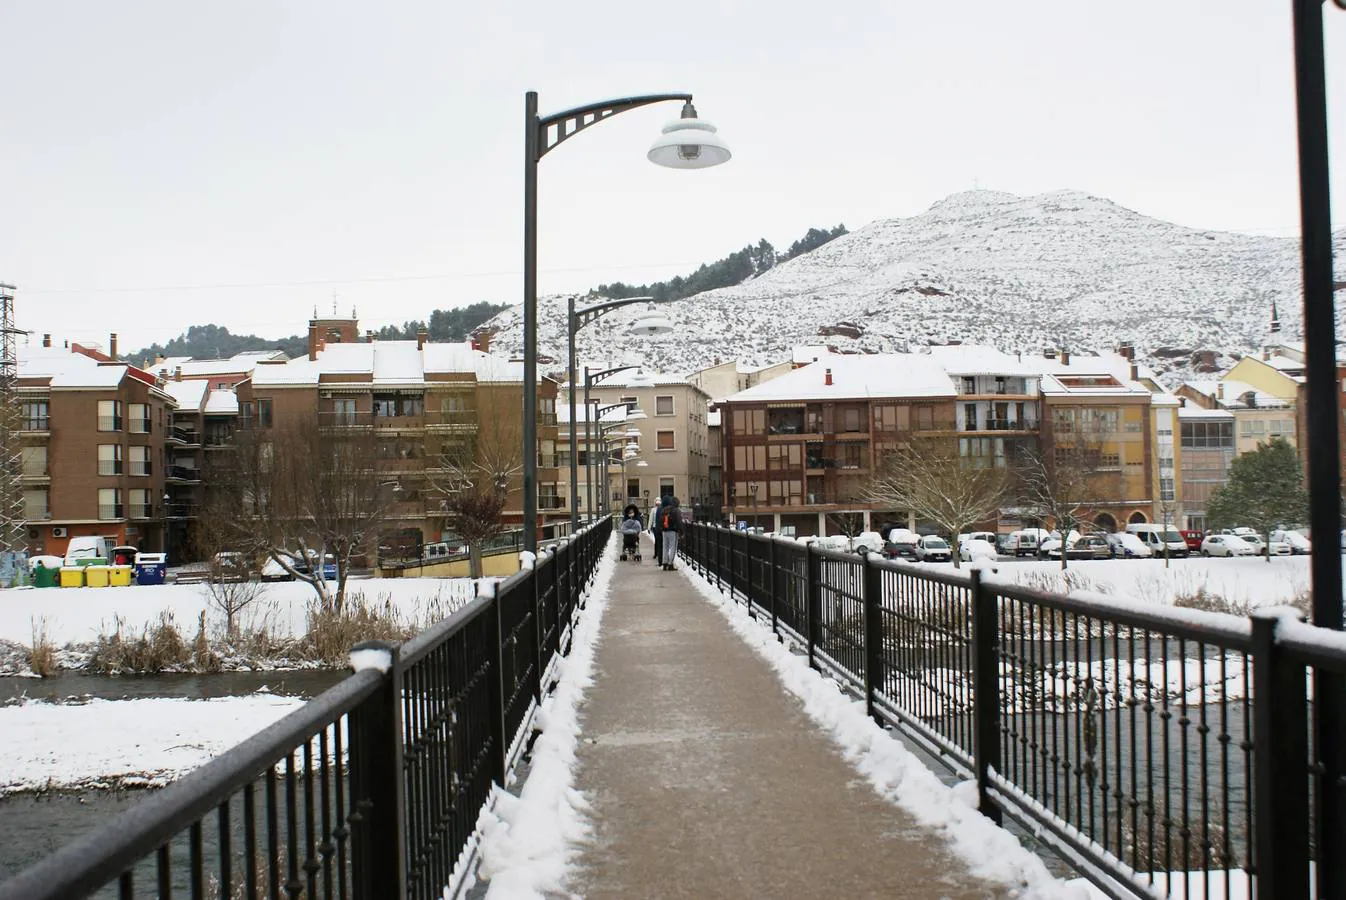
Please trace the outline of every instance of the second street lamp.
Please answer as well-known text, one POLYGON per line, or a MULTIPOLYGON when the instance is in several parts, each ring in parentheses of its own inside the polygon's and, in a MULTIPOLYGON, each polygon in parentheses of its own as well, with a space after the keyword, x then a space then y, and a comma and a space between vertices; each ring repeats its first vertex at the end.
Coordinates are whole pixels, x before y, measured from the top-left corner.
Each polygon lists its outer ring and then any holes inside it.
POLYGON ((537 418, 538 406, 537 383, 537 167, 544 155, 580 131, 623 112, 660 102, 683 101, 682 117, 666 126, 647 152, 649 161, 665 167, 689 169, 702 168, 726 162, 732 156, 713 125, 698 118, 690 94, 656 94, 602 101, 540 117, 536 91, 525 94, 523 365, 523 512, 524 550, 537 552, 537 418))

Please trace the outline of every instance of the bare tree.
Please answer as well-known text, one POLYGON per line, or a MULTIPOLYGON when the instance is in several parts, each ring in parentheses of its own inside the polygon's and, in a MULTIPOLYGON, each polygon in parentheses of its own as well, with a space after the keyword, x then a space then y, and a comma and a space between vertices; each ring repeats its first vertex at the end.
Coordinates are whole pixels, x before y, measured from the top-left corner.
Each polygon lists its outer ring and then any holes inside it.
POLYGON ((1081 436, 1069 443, 1051 443, 1024 452, 1019 473, 1019 504, 1037 518, 1050 521, 1061 536, 1061 567, 1067 569, 1066 545, 1071 531, 1084 533, 1088 512, 1113 499, 1120 485, 1120 477, 1115 469, 1104 467, 1101 443, 1091 436, 1081 436))
POLYGON ((198 520, 193 539, 206 554, 208 565, 208 576, 204 589, 207 601, 225 617, 227 639, 234 640, 238 634, 238 615, 263 595, 266 586, 252 577, 258 568, 258 560, 246 558, 243 554, 230 555, 231 546, 226 540, 230 530, 212 515, 198 520))
POLYGON ((445 442, 438 455, 436 473, 429 477, 430 486, 441 495, 441 509, 448 524, 468 546, 471 577, 482 577, 482 546, 504 529, 502 514, 507 506, 512 487, 522 470, 522 422, 493 414, 479 423, 475 435, 461 435, 445 442))
MULTIPOLYGON (((961 457, 952 439, 922 438, 899 448, 880 463, 879 471, 862 489, 862 499, 885 507, 907 509, 919 519, 930 520, 956 543, 958 535, 976 524, 998 516, 1000 508, 1008 496, 1011 480, 1006 470, 983 464, 984 458, 961 457)), ((960 565, 956 545, 953 554, 955 566, 960 565)))
POLYGON ((375 543, 392 496, 389 484, 381 479, 376 466, 378 437, 368 430, 326 427, 314 417, 301 417, 267 429, 239 429, 231 451, 224 452, 211 473, 212 494, 208 512, 223 530, 226 541, 250 560, 270 559, 292 576, 310 585, 324 608, 342 611, 353 557, 375 543), (328 554, 336 566, 335 592, 323 575, 328 554))

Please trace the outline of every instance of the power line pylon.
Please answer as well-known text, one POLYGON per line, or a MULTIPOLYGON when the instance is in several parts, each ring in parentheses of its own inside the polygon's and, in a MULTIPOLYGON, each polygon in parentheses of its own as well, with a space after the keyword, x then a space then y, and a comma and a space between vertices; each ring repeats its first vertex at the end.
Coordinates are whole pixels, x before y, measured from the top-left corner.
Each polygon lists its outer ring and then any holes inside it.
POLYGON ((26 333, 16 328, 14 316, 15 289, 12 285, 0 284, 0 551, 24 552, 27 544, 24 501, 21 479, 21 446, 20 433, 23 427, 23 412, 18 402, 18 378, 17 335, 26 333))

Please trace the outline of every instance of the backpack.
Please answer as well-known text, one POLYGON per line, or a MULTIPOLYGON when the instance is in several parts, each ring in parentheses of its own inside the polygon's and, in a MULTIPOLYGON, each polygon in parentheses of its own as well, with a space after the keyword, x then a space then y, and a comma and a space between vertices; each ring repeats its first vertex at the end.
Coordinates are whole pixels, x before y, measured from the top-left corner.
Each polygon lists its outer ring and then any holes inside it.
POLYGON ((671 522, 670 513, 670 508, 666 507, 663 513, 661 524, 661 530, 669 530, 671 522))

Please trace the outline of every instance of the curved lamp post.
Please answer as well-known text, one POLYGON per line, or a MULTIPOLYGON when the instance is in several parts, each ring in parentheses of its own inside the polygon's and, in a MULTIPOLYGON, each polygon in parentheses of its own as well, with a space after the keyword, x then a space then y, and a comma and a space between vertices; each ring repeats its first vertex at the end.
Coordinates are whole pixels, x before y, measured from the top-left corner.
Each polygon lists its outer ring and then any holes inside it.
MULTIPOLYGON (((584 369, 584 398, 585 420, 586 473, 587 511, 592 519, 595 508, 595 496, 592 485, 593 450, 592 421, 595 416, 602 414, 591 407, 590 390, 592 386, 618 373, 640 367, 633 364, 592 372, 587 365, 584 369)), ((573 442, 571 448, 572 458, 576 455, 573 442)), ((604 408, 611 409, 623 403, 604 408)), ((574 354, 572 341, 572 360, 574 354)), ((572 402, 572 420, 574 415, 572 402)), ((573 383, 571 387, 573 395, 573 383)), ((572 475, 572 485, 574 480, 572 475)))
MULTIPOLYGON (((598 420, 599 436, 605 466, 607 450, 606 441, 608 432, 618 425, 627 423, 637 418, 644 418, 645 414, 638 409, 633 413, 629 411, 620 418, 604 423, 602 417, 613 410, 629 408, 626 403, 616 403, 603 406, 596 406, 592 412, 592 416, 586 414, 586 420, 598 420)), ((595 454, 593 447, 594 442, 591 433, 586 429, 586 484, 588 491, 588 502, 591 513, 604 501, 604 495, 596 494, 594 486, 597 480, 597 472, 599 465, 599 456, 595 454)), ((604 489, 606 492, 607 481, 605 472, 604 489)))
MULTIPOLYGON (((570 489, 571 533, 576 533, 579 523, 577 470, 577 433, 575 428, 577 364, 576 335, 578 330, 598 318, 616 309, 639 303, 669 302, 655 300, 651 297, 634 297, 603 301, 582 307, 576 307, 576 298, 572 295, 568 300, 568 363, 567 367, 569 412, 571 421, 570 440, 570 489)), ((664 317, 652 314, 643 317, 631 326, 632 333, 651 335, 670 333, 673 329, 672 324, 664 317)), ((597 380, 638 366, 617 367, 598 373, 597 380)), ((589 399, 590 373, 585 367, 585 398, 586 410, 589 399)))
MULTIPOLYGON (((523 361, 523 489, 524 549, 535 552, 537 541, 537 165, 547 153, 581 131, 622 112, 657 103, 683 101, 681 118, 665 127, 646 155, 651 162, 664 167, 686 169, 704 168, 728 161, 731 154, 713 125, 698 118, 690 94, 656 94, 602 101, 539 117, 537 92, 525 94, 524 234, 523 361)), ((569 364, 573 375, 573 354, 569 364)))

